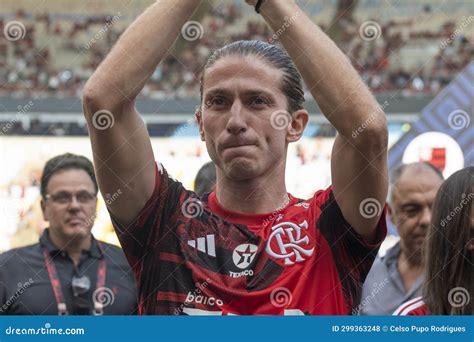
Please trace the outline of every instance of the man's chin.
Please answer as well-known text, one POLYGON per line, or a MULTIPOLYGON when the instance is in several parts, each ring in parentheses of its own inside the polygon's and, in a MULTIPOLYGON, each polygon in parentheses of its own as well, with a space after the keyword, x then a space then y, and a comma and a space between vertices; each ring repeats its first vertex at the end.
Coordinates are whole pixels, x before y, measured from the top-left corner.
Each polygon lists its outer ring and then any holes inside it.
POLYGON ((91 227, 81 224, 68 224, 63 227, 62 231, 63 235, 73 239, 80 238, 84 238, 90 235, 91 227))
POLYGON ((257 173, 256 161, 252 159, 245 157, 236 157, 226 163, 225 172, 226 176, 234 180, 244 180, 251 179, 256 177, 258 172, 257 173))

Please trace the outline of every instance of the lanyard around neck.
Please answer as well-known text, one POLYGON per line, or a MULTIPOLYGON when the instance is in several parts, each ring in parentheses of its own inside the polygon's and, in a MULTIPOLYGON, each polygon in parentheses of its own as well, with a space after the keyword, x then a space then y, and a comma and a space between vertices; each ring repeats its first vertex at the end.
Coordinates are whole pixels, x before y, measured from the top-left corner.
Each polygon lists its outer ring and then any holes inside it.
MULTIPOLYGON (((67 309, 64 295, 62 290, 62 286, 58 276, 56 267, 52 258, 47 248, 43 246, 43 254, 47 270, 51 283, 54 295, 57 305, 59 315, 67 315, 69 314, 67 309)), ((102 257, 99 262, 97 274, 96 291, 104 291, 105 287, 106 271, 106 266, 105 255, 102 253, 102 257)), ((96 299, 102 296, 98 293, 94 293, 93 299, 94 303, 94 315, 103 315, 103 304, 96 299)), ((100 250, 102 251, 99 243, 98 245, 100 250)))

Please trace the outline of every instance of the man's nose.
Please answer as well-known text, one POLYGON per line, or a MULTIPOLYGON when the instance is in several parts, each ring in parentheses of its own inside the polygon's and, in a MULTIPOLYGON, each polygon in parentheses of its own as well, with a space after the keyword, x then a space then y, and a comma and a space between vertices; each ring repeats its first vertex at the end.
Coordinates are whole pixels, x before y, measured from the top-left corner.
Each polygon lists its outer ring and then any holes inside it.
POLYGON ((73 211, 79 210, 81 206, 80 202, 77 200, 76 196, 72 196, 70 201, 68 205, 68 210, 73 211))
POLYGON ((422 211, 419 224, 425 228, 429 227, 429 225, 431 221, 431 209, 428 207, 427 207, 422 210, 422 211))
POLYGON ((229 119, 226 127, 227 131, 232 134, 237 134, 245 132, 247 129, 247 124, 244 109, 240 101, 234 101, 234 102, 230 109, 229 119))

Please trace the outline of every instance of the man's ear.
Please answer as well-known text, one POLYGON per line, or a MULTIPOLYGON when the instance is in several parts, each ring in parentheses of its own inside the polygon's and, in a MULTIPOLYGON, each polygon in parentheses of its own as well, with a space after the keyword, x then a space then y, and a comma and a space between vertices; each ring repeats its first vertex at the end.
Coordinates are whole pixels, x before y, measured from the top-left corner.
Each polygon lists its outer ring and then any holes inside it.
POLYGON ((396 223, 398 222, 395 222, 394 209, 392 205, 393 204, 387 203, 387 217, 396 227, 396 223))
POLYGON ((44 221, 49 221, 48 218, 46 207, 46 205, 43 198, 42 200, 41 198, 40 204, 43 216, 44 221))
POLYGON ((204 133, 202 116, 202 112, 200 108, 197 108, 195 112, 195 118, 198 124, 199 131, 200 135, 201 141, 205 141, 205 137, 204 133))
POLYGON ((301 138, 309 120, 309 113, 304 109, 295 111, 292 115, 292 119, 290 125, 288 126, 287 141, 289 142, 293 142, 297 141, 301 138))

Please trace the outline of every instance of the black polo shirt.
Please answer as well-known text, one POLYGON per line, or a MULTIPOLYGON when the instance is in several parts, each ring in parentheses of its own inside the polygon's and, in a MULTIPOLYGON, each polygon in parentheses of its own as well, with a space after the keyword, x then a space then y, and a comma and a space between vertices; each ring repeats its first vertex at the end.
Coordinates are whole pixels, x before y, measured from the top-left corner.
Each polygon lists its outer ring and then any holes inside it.
POLYGON ((55 265, 61 285, 67 309, 69 315, 92 314, 94 305, 92 297, 97 283, 97 273, 100 259, 105 258, 106 262, 106 272, 105 285, 108 297, 104 299, 103 315, 123 315, 136 314, 136 291, 134 279, 127 261, 121 249, 113 245, 103 242, 98 242, 93 236, 90 250, 82 252, 80 263, 76 267, 67 253, 60 250, 50 241, 47 228, 37 244, 11 250, 0 255, 0 315, 58 315, 58 307, 46 266, 43 253, 43 246, 47 249, 55 265), (90 289, 84 288, 82 292, 76 290, 76 296, 72 287, 73 277, 83 279, 90 279, 90 289))

